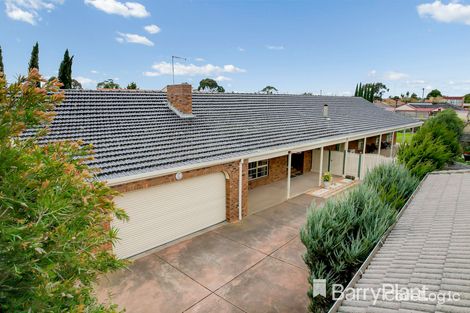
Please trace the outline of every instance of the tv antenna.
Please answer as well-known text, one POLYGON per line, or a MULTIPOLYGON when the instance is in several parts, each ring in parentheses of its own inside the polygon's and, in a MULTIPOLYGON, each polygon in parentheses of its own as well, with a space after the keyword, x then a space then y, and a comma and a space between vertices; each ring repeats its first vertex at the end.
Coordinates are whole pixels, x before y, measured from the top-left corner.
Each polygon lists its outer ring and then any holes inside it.
POLYGON ((175 56, 172 55, 171 59, 172 61, 172 72, 173 84, 175 84, 174 71, 174 61, 175 59, 179 59, 182 60, 187 61, 187 59, 183 57, 175 56))

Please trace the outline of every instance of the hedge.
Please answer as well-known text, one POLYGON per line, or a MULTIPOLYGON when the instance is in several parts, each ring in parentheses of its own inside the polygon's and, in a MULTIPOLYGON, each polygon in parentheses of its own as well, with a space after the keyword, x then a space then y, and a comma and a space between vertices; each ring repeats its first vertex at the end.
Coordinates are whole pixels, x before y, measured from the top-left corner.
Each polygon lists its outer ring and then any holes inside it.
POLYGON ((452 162, 461 156, 462 150, 459 141, 464 125, 462 121, 453 110, 448 109, 443 111, 426 121, 413 137, 410 143, 406 143, 400 147, 397 156, 398 161, 411 171, 412 174, 421 179, 428 173, 432 171, 441 169, 447 164, 452 162))
POLYGON ((376 191, 366 185, 360 185, 348 193, 345 197, 327 201, 322 208, 314 208, 309 212, 306 225, 302 229, 300 234, 301 240, 307 249, 304 259, 310 271, 309 280, 310 287, 308 294, 311 301, 309 307, 310 312, 326 312, 333 302, 331 294, 333 284, 340 284, 346 286, 387 229, 395 222, 396 211, 389 205, 384 203, 376 191), (312 289, 313 279, 327 279, 327 297, 319 295, 313 297, 312 289))
POLYGON ((301 229, 300 237, 307 250, 304 259, 310 271, 309 280, 310 287, 308 294, 310 299, 309 312, 327 312, 333 303, 332 296, 332 284, 347 285, 385 232, 394 223, 397 214, 415 190, 420 181, 403 166, 393 163, 376 167, 367 174, 362 184, 340 198, 327 200, 322 208, 312 207, 309 212, 306 225, 301 229), (313 297, 312 289, 313 279, 327 279, 327 297, 319 295, 313 297))
POLYGON ((418 185, 419 181, 416 177, 412 176, 408 170, 403 165, 393 164, 383 164, 376 167, 365 176, 363 183, 376 191, 380 197, 382 201, 389 204, 394 209, 398 211, 404 206, 406 202, 418 185))

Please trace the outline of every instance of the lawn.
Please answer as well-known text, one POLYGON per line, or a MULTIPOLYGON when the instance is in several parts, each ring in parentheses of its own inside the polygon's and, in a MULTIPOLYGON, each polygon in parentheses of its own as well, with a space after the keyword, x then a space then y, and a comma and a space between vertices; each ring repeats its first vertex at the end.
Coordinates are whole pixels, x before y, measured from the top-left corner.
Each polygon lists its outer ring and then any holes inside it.
POLYGON ((410 132, 406 132, 405 136, 402 135, 404 135, 403 132, 398 132, 397 135, 396 142, 399 143, 403 143, 403 139, 405 138, 406 142, 410 142, 414 134, 410 132))

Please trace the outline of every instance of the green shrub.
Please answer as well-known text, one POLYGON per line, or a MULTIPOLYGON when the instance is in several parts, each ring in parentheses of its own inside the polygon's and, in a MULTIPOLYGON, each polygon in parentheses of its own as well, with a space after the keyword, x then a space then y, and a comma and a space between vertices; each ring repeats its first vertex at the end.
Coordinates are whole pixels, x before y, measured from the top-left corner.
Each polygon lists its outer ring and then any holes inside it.
POLYGON ((448 150, 447 146, 438 138, 434 138, 431 133, 426 133, 424 137, 420 136, 420 140, 412 140, 411 143, 403 145, 399 150, 397 156, 398 161, 406 167, 414 175, 421 180, 427 173, 437 170, 442 169, 446 164, 452 160, 452 152, 448 150))
POLYGON ((413 137, 410 143, 406 143, 400 146, 397 156, 398 161, 408 168, 412 174, 421 179, 429 172, 441 169, 448 163, 452 162, 461 156, 462 150, 459 140, 464 124, 453 110, 445 110, 426 121, 413 137))
POLYGON ((366 174, 363 183, 376 191, 382 200, 396 210, 400 210, 404 205, 419 184, 419 180, 408 171, 404 166, 394 163, 389 164, 383 164, 376 167, 366 174))
POLYGON ((312 312, 325 312, 332 304, 332 284, 340 284, 346 286, 360 267, 384 233, 393 223, 396 217, 396 211, 382 201, 376 191, 366 185, 360 185, 341 198, 328 200, 323 207, 318 209, 312 208, 308 215, 306 224, 301 231, 301 239, 307 250, 304 259, 309 269, 310 274, 309 279, 310 287, 308 294, 311 301, 308 309, 312 312), (318 296, 312 297, 312 279, 327 279, 327 297, 318 296))
POLYGON ((39 145, 37 140, 45 133, 44 129, 38 131, 37 136, 23 139, 17 139, 25 129, 47 125, 52 119, 54 108, 63 98, 56 80, 46 83, 36 70, 32 70, 27 78, 19 78, 17 82, 7 85, 4 79, 0 77, 0 312, 115 312, 115 307, 106 307, 97 303, 92 288, 98 275, 123 267, 126 263, 116 258, 112 251, 105 249, 116 241, 116 231, 107 227, 114 216, 124 219, 125 213, 113 205, 112 196, 116 193, 103 183, 92 180, 93 171, 84 163, 91 150, 77 142, 58 142, 39 145), (43 82, 43 88, 37 88, 38 82, 43 82))

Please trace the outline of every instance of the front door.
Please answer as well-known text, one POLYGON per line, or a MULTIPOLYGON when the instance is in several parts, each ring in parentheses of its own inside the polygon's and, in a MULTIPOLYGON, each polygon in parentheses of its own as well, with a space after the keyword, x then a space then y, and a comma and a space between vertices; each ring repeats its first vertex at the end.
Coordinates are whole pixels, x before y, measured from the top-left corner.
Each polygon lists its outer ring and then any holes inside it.
POLYGON ((300 152, 302 153, 296 153, 292 154, 291 165, 291 176, 295 177, 296 176, 303 174, 304 158, 304 152, 300 152))

